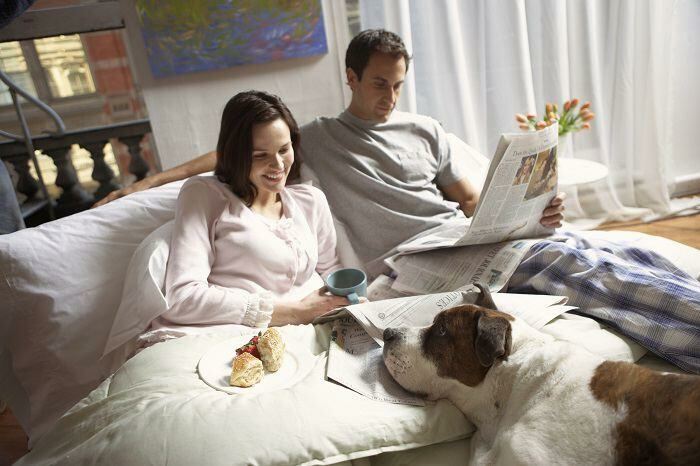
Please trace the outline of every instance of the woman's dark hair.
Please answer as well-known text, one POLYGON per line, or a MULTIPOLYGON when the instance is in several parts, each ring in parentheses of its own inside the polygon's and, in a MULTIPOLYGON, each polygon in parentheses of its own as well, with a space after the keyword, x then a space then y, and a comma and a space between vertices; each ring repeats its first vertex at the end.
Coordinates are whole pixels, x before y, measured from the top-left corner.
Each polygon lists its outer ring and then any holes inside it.
POLYGON ((376 52, 388 54, 396 58, 404 57, 407 72, 411 58, 400 36, 392 32, 381 29, 369 29, 361 32, 352 39, 347 49, 345 58, 346 68, 351 68, 361 81, 362 75, 372 54, 376 52))
POLYGON ((253 125, 270 122, 281 119, 286 123, 290 131, 291 141, 294 152, 294 161, 290 169, 287 182, 299 179, 301 161, 299 149, 300 137, 300 130, 288 107, 283 103, 279 97, 262 91, 246 91, 237 94, 228 101, 223 112, 217 148, 217 161, 214 173, 220 182, 227 184, 233 192, 244 201, 246 205, 250 206, 257 195, 257 189, 249 180, 252 163, 253 145, 252 139, 253 125))

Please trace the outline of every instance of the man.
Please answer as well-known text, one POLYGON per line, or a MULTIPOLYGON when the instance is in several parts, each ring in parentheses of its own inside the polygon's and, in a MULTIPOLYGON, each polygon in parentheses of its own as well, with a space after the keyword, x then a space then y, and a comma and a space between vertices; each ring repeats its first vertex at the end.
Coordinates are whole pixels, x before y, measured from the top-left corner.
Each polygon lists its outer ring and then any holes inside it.
MULTIPOLYGON (((409 64, 410 58, 400 37, 384 30, 361 31, 351 42, 346 53, 347 82, 352 91, 351 105, 336 118, 318 118, 302 128, 302 158, 319 178, 336 219, 346 227, 351 244, 371 275, 381 273, 383 256, 401 243, 427 229, 473 213, 480 195, 459 170, 454 162, 444 131, 436 121, 424 116, 394 111, 409 64)), ((540 242, 527 254, 509 282, 509 292, 565 295, 585 313, 605 321, 663 357, 687 370, 700 373, 700 283, 654 253, 604 242, 603 249, 578 235, 564 234, 540 242)), ((212 152, 188 163, 149 178, 107 197, 102 203, 132 192, 213 170, 217 154, 212 152)), ((563 217, 563 195, 557 195, 543 213, 541 224, 553 228, 558 227, 563 217)))

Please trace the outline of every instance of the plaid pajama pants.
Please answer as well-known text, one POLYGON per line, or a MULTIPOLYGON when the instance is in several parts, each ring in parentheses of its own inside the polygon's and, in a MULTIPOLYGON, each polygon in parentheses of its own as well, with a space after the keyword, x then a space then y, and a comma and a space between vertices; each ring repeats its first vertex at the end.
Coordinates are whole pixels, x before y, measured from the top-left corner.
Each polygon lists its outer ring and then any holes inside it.
POLYGON ((583 235, 566 232, 536 244, 525 257, 509 281, 508 291, 515 293, 533 293, 568 296, 569 304, 579 307, 577 312, 602 321, 621 333, 633 339, 652 352, 687 371, 700 374, 700 282, 679 269, 656 252, 597 239, 588 241, 583 235))

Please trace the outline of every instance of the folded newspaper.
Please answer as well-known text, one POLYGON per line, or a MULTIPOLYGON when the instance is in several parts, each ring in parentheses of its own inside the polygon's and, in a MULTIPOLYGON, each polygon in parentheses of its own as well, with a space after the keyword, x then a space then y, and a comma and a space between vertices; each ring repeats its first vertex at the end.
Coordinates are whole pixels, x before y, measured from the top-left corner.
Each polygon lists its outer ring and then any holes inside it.
MULTIPOLYGON (((349 306, 318 318, 315 324, 333 320, 332 334, 328 357, 327 378, 374 400, 415 405, 422 405, 426 402, 421 398, 404 390, 391 377, 382 361, 383 331, 388 327, 427 326, 440 311, 462 304, 475 303, 479 295, 478 289, 469 285, 462 291, 396 298, 349 306)), ((524 295, 499 293, 492 295, 496 306, 501 310, 522 319, 535 328, 539 328, 573 307, 565 305, 567 298, 559 296, 524 295)))

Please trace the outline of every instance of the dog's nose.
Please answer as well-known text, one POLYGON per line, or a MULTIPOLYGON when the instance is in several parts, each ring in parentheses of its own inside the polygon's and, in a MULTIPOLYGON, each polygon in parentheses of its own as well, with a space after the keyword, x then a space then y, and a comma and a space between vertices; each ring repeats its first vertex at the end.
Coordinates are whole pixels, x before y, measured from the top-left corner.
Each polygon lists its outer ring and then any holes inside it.
POLYGON ((384 342, 387 342, 395 338, 398 334, 397 330, 392 328, 388 328, 384 330, 383 334, 383 338, 384 342))

